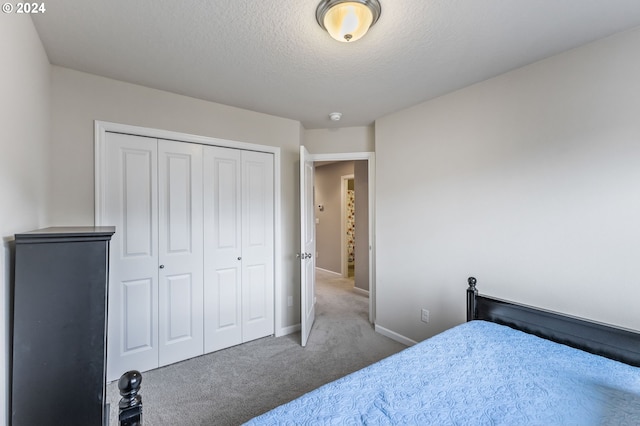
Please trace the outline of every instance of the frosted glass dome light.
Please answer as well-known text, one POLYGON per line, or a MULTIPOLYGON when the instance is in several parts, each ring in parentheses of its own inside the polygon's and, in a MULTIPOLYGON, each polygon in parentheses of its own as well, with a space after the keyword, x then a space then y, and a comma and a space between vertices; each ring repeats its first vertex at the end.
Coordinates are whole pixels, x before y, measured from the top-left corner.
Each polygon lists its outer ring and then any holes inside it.
POLYGON ((323 0, 318 6, 316 13, 316 18, 320 26, 324 29, 335 39, 342 42, 352 42, 361 38, 366 34, 370 27, 376 23, 379 18, 381 11, 381 7, 378 0, 323 0))

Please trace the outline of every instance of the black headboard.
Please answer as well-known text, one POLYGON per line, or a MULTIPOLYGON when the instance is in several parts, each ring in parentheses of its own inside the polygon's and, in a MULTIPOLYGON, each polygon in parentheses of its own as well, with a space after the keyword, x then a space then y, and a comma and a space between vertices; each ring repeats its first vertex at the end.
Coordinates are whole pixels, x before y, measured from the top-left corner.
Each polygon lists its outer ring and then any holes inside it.
POLYGON ((629 330, 532 307, 498 299, 478 294, 475 278, 471 277, 467 279, 469 286, 467 290, 467 321, 476 320, 484 320, 508 326, 550 340, 592 353, 632 365, 640 367, 640 333, 629 330))

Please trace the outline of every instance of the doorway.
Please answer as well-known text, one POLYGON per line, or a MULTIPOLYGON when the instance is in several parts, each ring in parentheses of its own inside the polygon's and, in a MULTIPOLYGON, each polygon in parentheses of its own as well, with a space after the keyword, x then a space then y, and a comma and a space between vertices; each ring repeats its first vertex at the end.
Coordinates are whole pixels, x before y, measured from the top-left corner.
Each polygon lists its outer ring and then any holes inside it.
POLYGON ((319 210, 323 207, 314 200, 315 191, 314 187, 315 163, 325 161, 333 162, 355 160, 367 160, 360 163, 363 175, 366 175, 367 189, 364 193, 367 197, 358 197, 357 199, 366 198, 363 202, 367 207, 367 233, 359 233, 367 236, 367 241, 362 252, 366 258, 366 282, 369 287, 369 323, 375 324, 376 313, 375 270, 374 264, 375 252, 375 239, 373 238, 375 226, 374 204, 375 184, 375 156, 374 152, 321 154, 310 154, 304 146, 300 146, 300 234, 301 250, 297 257, 302 261, 300 288, 301 301, 300 305, 301 323, 301 345, 305 346, 310 335, 315 317, 315 291, 316 229, 317 221, 315 216, 316 208, 319 210))
MULTIPOLYGON (((353 161, 357 164, 354 175, 355 203, 362 207, 356 207, 356 212, 361 212, 364 219, 355 219, 360 225, 360 232, 356 231, 356 238, 365 237, 363 242, 356 241, 355 262, 354 268, 355 276, 361 278, 365 284, 362 289, 356 291, 369 296, 369 321, 374 324, 375 318, 375 268, 373 262, 375 251, 375 242, 373 238, 374 220, 374 212, 373 207, 375 190, 374 186, 375 164, 375 154, 370 152, 361 153, 307 154, 306 161, 311 161, 315 167, 332 163, 353 161), (364 259, 360 262, 358 254, 364 259), (359 183, 363 185, 358 189, 359 183)), ((323 223, 323 218, 317 215, 325 208, 321 200, 315 200, 312 211, 313 217, 305 223, 315 223, 315 227, 318 232, 318 222, 323 223)), ((340 262, 333 270, 337 277, 342 277, 340 262)), ((324 254, 328 254, 326 250, 320 250, 319 255, 321 260, 324 254)), ((338 183, 338 201, 340 204, 340 183, 338 183)), ((339 262, 341 261, 340 253, 342 249, 337 247, 339 262)), ((337 230, 341 227, 340 223, 336 223, 337 230)))
POLYGON ((367 162, 362 160, 315 163, 314 179, 314 214, 316 237, 316 267, 324 273, 351 280, 356 292, 368 296, 369 290, 367 267, 369 263, 368 212, 368 189, 367 162))

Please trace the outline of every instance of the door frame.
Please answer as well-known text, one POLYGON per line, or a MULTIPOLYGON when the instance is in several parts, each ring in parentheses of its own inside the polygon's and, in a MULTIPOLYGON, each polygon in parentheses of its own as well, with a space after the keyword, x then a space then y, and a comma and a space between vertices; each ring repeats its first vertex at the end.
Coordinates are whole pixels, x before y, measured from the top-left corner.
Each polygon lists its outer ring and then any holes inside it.
POLYGON ((304 146, 300 146, 300 252, 299 256, 300 262, 300 314, 301 346, 306 347, 315 321, 315 314, 316 296, 315 292, 316 264, 315 258, 316 254, 315 204, 315 166, 310 154, 304 146))
POLYGON ((94 220, 95 226, 102 226, 105 215, 106 199, 106 132, 129 134, 132 135, 207 145, 270 153, 274 155, 274 315, 274 331, 276 336, 287 334, 282 325, 282 301, 283 285, 281 277, 282 272, 281 209, 281 149, 277 147, 190 134, 158 129, 94 120, 94 161, 95 193, 94 220))
POLYGON ((350 161, 367 160, 368 168, 368 214, 369 224, 368 228, 369 236, 369 320, 371 324, 375 324, 376 314, 376 297, 375 254, 376 245, 375 238, 375 152, 351 152, 349 153, 337 153, 315 154, 310 154, 310 158, 315 162, 328 161, 350 161))

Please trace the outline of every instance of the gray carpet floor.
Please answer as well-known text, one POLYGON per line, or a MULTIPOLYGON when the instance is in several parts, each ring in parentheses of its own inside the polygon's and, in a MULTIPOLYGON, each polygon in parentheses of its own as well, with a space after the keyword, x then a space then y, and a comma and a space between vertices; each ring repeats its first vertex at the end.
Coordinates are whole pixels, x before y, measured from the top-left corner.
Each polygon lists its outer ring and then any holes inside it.
MULTIPOLYGON (((319 270, 316 275, 316 319, 306 348, 300 347, 300 332, 279 338, 267 337, 161 368, 143 373, 141 393, 143 400, 144 426, 171 425, 238 425, 258 415, 314 389, 319 386, 357 370, 405 348, 402 344, 374 332, 372 325, 368 321, 368 298, 353 291, 353 280, 340 278, 319 270)), ((107 387, 107 399, 111 406, 110 425, 117 425, 117 403, 119 399, 116 381, 107 387)))

